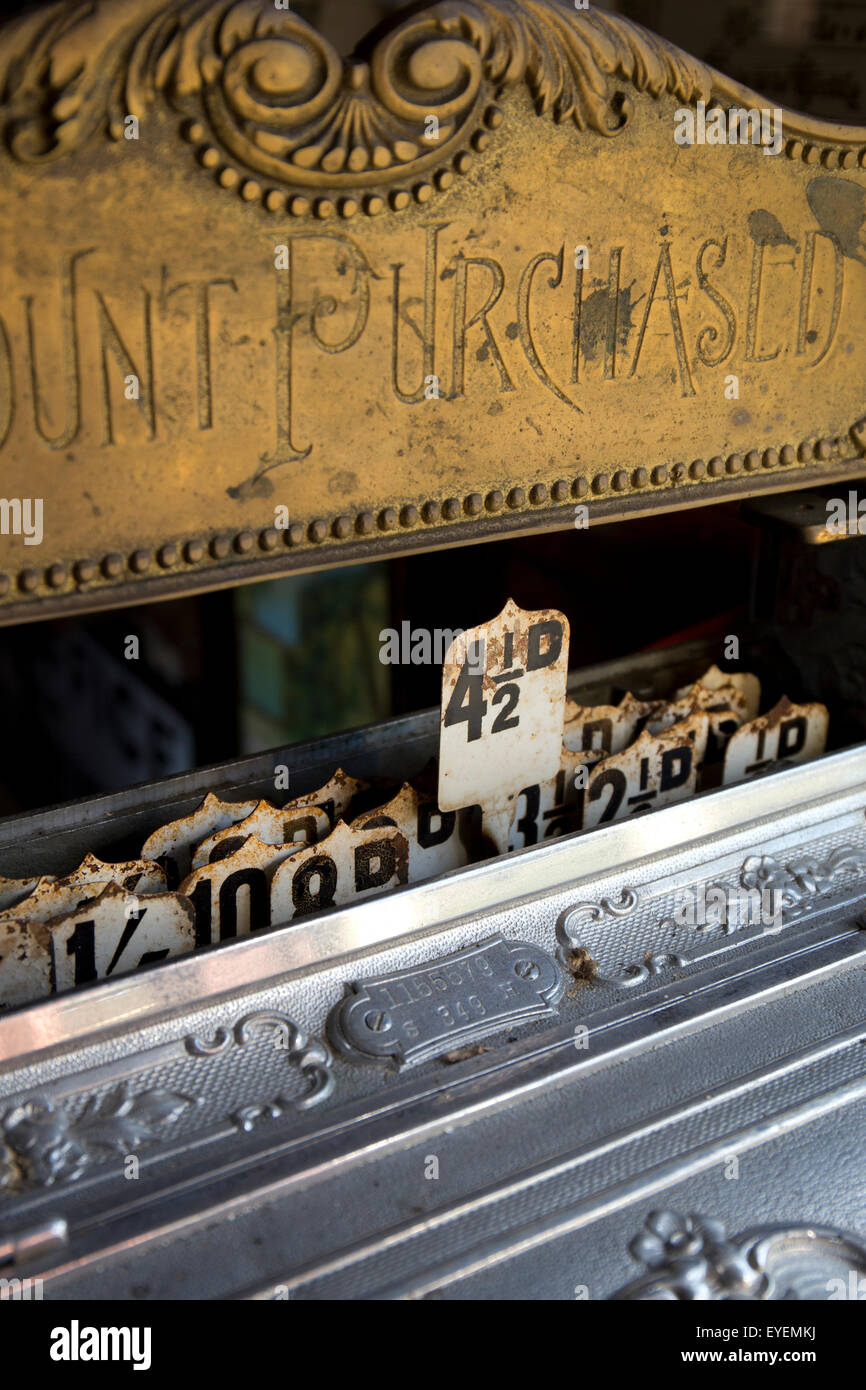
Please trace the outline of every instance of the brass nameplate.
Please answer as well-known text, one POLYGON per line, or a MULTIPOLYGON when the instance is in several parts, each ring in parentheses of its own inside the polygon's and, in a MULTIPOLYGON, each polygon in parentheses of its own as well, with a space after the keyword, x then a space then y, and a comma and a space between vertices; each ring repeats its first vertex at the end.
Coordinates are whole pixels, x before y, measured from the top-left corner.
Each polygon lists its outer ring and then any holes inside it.
POLYGON ((563 3, 459 0, 406 17, 347 62, 293 12, 256 0, 63 0, 0 29, 3 203, 0 212, 0 614, 13 618, 181 592, 285 571, 581 521, 677 506, 861 474, 865 454, 866 132, 786 113, 620 17, 563 3))

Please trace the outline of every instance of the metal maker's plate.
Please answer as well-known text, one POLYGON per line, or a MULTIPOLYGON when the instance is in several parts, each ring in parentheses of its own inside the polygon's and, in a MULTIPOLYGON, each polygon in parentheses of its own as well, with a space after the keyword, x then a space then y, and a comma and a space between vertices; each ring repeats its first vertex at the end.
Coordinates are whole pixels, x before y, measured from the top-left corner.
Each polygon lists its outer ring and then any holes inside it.
POLYGON ((0 29, 0 156, 5 194, 0 212, 0 453, 5 507, 0 544, 0 621, 121 603, 410 550, 572 525, 577 503, 593 521, 858 475, 864 468, 866 132, 785 112, 619 16, 558 1, 460 0, 404 16, 347 62, 296 14, 262 0, 202 4, 197 0, 61 0, 0 29), (773 143, 677 143, 679 112, 698 116, 702 104, 770 115, 773 143))
POLYGON ((332 1040, 346 1051, 377 1059, 392 1058, 404 1065, 412 1065, 501 1030, 509 1025, 556 1014, 554 1003, 563 990, 559 968, 551 957, 529 943, 506 941, 499 933, 476 946, 410 969, 353 982, 348 997, 332 1017, 332 1040))

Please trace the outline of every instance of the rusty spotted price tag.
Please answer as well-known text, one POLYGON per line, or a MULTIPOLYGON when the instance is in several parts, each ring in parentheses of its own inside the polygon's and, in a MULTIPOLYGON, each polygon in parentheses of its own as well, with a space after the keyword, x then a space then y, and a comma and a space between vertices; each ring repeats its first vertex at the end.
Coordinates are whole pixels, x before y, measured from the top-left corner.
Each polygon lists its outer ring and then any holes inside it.
POLYGON ((820 756, 825 750, 828 727, 828 711, 824 705, 816 703, 796 705, 784 697, 768 713, 743 725, 729 740, 725 754, 723 782, 727 784, 748 779, 793 762, 804 762, 820 756))
POLYGON ((270 901, 271 918, 274 923, 286 922, 303 915, 346 904, 360 898, 408 883, 409 848, 406 836, 391 824, 367 829, 339 821, 334 830, 320 843, 299 849, 295 855, 280 864, 273 876, 270 901))
POLYGON ((204 840, 194 852, 191 866, 193 871, 211 862, 215 855, 221 857, 242 845, 246 838, 254 836, 261 842, 275 846, 293 843, 303 845, 312 844, 328 835, 331 828, 327 812, 314 804, 297 809, 293 804, 279 809, 261 800, 250 815, 235 825, 221 830, 204 840))
POLYGON ((468 846, 465 828, 455 811, 442 811, 433 798, 422 794, 410 784, 404 784, 398 794, 383 806, 358 817, 352 828, 363 829, 393 826, 402 832, 408 843, 408 883, 414 883, 465 865, 468 861, 468 846))
POLYGON ((117 863, 105 863, 89 852, 80 865, 68 876, 55 879, 48 876, 40 879, 29 894, 0 912, 0 922, 15 919, 44 922, 74 910, 81 904, 96 899, 110 883, 130 893, 149 895, 164 890, 166 885, 163 870, 158 864, 144 860, 136 860, 117 863))
POLYGON ((358 980, 347 987, 347 996, 331 1016, 330 1031, 336 1045, 351 1056, 393 1061, 402 1066, 417 1064, 471 1041, 518 1023, 556 1014, 555 1004, 562 992, 561 974, 554 960, 536 945, 507 940, 498 934, 462 951, 399 972, 358 980))
POLYGON ((638 700, 628 692, 617 706, 580 706, 568 699, 563 734, 563 744, 568 751, 583 751, 598 750, 607 754, 619 753, 628 746, 642 729, 654 706, 650 703, 638 700))
POLYGON ((554 777, 559 769, 565 708, 569 636, 568 620, 557 610, 523 611, 510 599, 498 617, 459 636, 448 649, 443 666, 438 805, 443 812, 477 804, 483 808, 485 830, 500 851, 506 851, 516 796, 525 787, 554 777))
POLYGON ((176 893, 157 893, 140 897, 124 891, 118 884, 109 884, 97 898, 47 925, 51 946, 55 989, 59 993, 72 988, 129 972, 193 950, 195 943, 193 906, 187 899, 176 893))
POLYGON ((20 879, 7 878, 0 876, 0 912, 13 907, 29 895, 40 884, 46 885, 54 881, 54 876, 46 875, 41 878, 35 877, 20 879))
POLYGON ((224 842, 225 853, 221 858, 219 846, 213 860, 192 872, 180 885, 180 892, 188 897, 194 908, 197 947, 252 933, 271 924, 271 882, 278 866, 289 856, 302 853, 304 847, 294 842, 278 845, 267 844, 251 834, 237 848, 231 840, 224 842))
POLYGON ((220 830, 236 824, 245 818, 256 808, 256 800, 229 803, 208 792, 201 804, 189 815, 168 823, 152 833, 142 847, 142 857, 159 862, 164 868, 168 887, 175 888, 190 873, 193 851, 202 840, 220 830))
MULTIPOLYGON (((732 686, 743 696, 745 707, 743 711, 743 719, 747 721, 753 720, 758 716, 761 692, 760 679, 752 673, 744 672, 725 673, 716 665, 712 665, 699 678, 696 684, 710 691, 715 691, 732 686)), ((676 692, 676 698, 687 696, 694 687, 683 687, 676 692)))
POLYGON ((5 920, 0 923, 0 1008, 10 1008, 33 1002, 52 994, 52 954, 48 929, 43 924, 16 920, 5 920))

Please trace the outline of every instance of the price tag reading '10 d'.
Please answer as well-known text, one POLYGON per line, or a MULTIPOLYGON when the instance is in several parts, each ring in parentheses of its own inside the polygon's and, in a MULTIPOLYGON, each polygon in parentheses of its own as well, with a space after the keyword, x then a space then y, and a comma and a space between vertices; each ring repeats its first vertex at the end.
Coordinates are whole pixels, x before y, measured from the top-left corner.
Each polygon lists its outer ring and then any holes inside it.
POLYGON ((554 776, 560 766, 568 663, 569 625, 563 614, 553 610, 523 611, 510 600, 497 618, 462 634, 450 645, 443 665, 438 804, 443 812, 477 804, 483 808, 485 829, 501 852, 506 850, 515 797, 525 787, 554 776))

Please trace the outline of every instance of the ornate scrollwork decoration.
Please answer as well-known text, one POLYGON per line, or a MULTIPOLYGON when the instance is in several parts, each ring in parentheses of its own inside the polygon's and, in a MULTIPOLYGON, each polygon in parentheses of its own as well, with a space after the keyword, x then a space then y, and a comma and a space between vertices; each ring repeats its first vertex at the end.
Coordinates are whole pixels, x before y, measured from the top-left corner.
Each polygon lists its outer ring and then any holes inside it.
POLYGON ((286 1015, 275 1011, 261 1010, 243 1016, 230 1029, 219 1027, 210 1041, 191 1034, 184 1039, 184 1047, 191 1056, 207 1058, 219 1055, 232 1046, 246 1047, 257 1028, 266 1027, 276 1030, 275 1046, 285 1053, 287 1063, 298 1071, 307 1083, 307 1089, 301 1097, 293 1099, 279 1097, 262 1104, 256 1103, 244 1108, 233 1117, 242 1128, 249 1129, 256 1120, 266 1115, 274 1117, 289 1110, 310 1108, 327 1098, 333 1090, 332 1054, 325 1043, 311 1039, 286 1015))
POLYGON ((405 17, 347 61, 298 15, 258 0, 64 0, 9 27, 0 74, 8 115, 4 144, 17 160, 40 163, 72 152, 103 128, 112 139, 122 139, 127 115, 143 119, 159 93, 189 120, 205 166, 226 157, 267 180, 297 188, 362 188, 441 166, 481 126, 483 108, 505 87, 522 83, 528 88, 537 113, 610 137, 629 122, 632 106, 617 84, 622 78, 656 98, 668 90, 687 103, 710 96, 712 69, 621 17, 593 9, 580 12, 555 0, 446 0, 405 17))
MULTIPOLYGON (((627 888, 621 891, 619 903, 603 898, 600 903, 580 902, 566 911, 558 923, 558 935, 562 944, 558 952, 560 963, 569 970, 569 958, 574 951, 586 951, 591 955, 582 938, 582 933, 586 926, 605 922, 606 918, 620 919, 630 915, 638 905, 638 895, 634 890, 627 888)), ((686 955, 679 953, 648 951, 641 962, 628 962, 616 971, 599 971, 593 976, 594 982, 619 988, 633 988, 668 970, 687 967, 691 962, 686 955)))
POLYGON ((836 1299, 861 1296, 860 1289, 866 1290, 866 1247, 836 1229, 817 1226, 765 1226, 728 1238, 723 1224, 715 1219, 660 1210, 649 1214, 643 1231, 629 1246, 633 1258, 646 1267, 644 1275, 611 1296, 616 1300, 693 1301, 836 1299))

